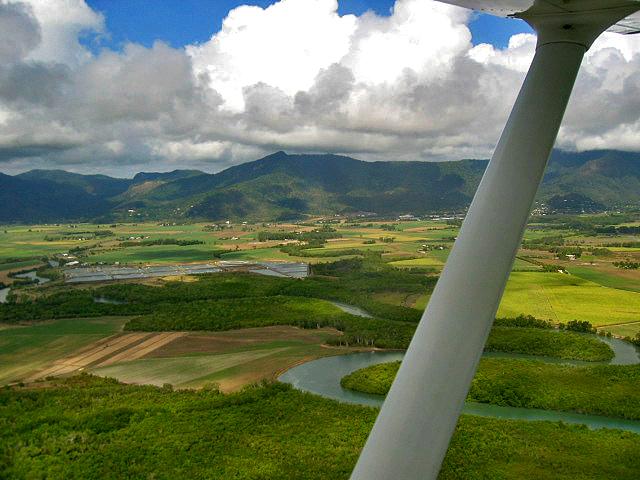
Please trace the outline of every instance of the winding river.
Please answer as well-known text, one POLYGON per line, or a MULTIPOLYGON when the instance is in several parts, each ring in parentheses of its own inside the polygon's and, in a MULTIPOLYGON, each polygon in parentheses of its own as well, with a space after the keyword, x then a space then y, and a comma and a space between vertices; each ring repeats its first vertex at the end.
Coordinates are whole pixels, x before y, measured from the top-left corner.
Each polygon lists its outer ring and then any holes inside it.
MULTIPOLYGON (((363 393, 345 389, 340 384, 341 378, 354 371, 374 364, 397 361, 403 358, 405 352, 395 351, 374 351, 320 358, 297 366, 280 375, 279 381, 291 384, 294 388, 343 402, 379 407, 384 400, 384 396, 363 393)), ((594 429, 609 428, 630 431, 640 434, 640 421, 635 421, 599 416, 556 411, 499 406, 495 405, 467 402, 462 413, 505 419, 536 421, 560 421, 571 424, 582 424, 594 429)), ((615 355, 611 361, 602 363, 625 365, 640 363, 639 351, 632 345, 619 339, 597 337, 602 341, 610 345, 615 355)), ((594 364, 599 362, 589 362, 571 361, 554 358, 502 353, 485 353, 485 357, 521 358, 568 364, 594 364)))

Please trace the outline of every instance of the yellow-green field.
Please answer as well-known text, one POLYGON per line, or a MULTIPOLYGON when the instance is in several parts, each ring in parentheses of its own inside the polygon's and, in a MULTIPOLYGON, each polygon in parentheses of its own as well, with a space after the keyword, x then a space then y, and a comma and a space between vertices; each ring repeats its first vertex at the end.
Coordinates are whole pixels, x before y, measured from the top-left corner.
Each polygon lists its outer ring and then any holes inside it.
POLYGON ((424 257, 412 259, 395 261, 390 264, 398 267, 416 267, 421 266, 438 267, 442 267, 444 264, 444 262, 438 259, 431 256, 424 256, 424 257))
POLYGON ((640 320, 640 293, 606 287, 573 275, 554 273, 530 272, 513 272, 510 277, 498 312, 498 316, 514 316, 522 313, 534 315, 539 318, 550 319, 555 322, 567 322, 574 319, 587 320, 597 326, 632 322, 640 320))

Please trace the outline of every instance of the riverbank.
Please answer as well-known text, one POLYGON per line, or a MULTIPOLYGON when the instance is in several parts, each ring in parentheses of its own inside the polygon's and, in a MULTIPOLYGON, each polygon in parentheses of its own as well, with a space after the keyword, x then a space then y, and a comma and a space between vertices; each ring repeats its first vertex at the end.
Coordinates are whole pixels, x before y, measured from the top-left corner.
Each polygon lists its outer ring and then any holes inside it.
MULTIPOLYGON (((499 358, 483 358, 481 365, 497 365, 517 380, 519 376, 517 365, 529 365, 533 375, 521 382, 522 392, 512 392, 512 386, 508 384, 501 389, 500 406, 473 402, 466 403, 465 412, 475 415, 535 421, 559 421, 586 425, 592 428, 614 428, 640 433, 640 422, 627 419, 640 419, 640 398, 629 407, 628 398, 637 398, 637 392, 640 387, 640 360, 637 350, 631 345, 620 340, 597 337, 611 346, 616 354, 609 365, 597 365, 585 367, 558 363, 558 359, 539 359, 535 361, 519 358, 518 354, 511 358, 505 358, 510 354, 501 354, 499 358), (545 375, 549 371, 561 372, 556 377, 554 385, 554 396, 546 399, 546 403, 522 403, 525 394, 538 386, 543 393, 547 392, 545 375), (612 381, 617 381, 621 389, 614 394, 616 402, 615 407, 607 408, 607 395, 598 394, 610 390, 612 381), (582 396, 572 397, 575 386, 582 386, 582 396), (567 372, 573 374, 573 383, 565 384, 567 378, 562 375, 567 372), (522 408, 526 406, 538 407, 542 405, 559 410, 543 410, 539 408, 522 408), (592 384, 593 378, 583 372, 599 378, 599 382, 592 384), (507 392, 511 392, 514 399, 510 402, 507 392), (568 403, 566 397, 573 398, 573 403, 568 403), (610 418, 602 415, 618 416, 621 418, 610 418), (627 365, 616 366, 615 362, 627 365)), ((301 390, 344 402, 372 406, 381 406, 384 397, 377 393, 386 393, 392 381, 403 354, 399 352, 371 352, 321 359, 298 366, 280 376, 279 380, 301 390), (345 381, 350 388, 345 388, 341 382, 343 378, 353 374, 358 373, 360 387, 368 382, 370 388, 353 389, 355 378, 345 381)))

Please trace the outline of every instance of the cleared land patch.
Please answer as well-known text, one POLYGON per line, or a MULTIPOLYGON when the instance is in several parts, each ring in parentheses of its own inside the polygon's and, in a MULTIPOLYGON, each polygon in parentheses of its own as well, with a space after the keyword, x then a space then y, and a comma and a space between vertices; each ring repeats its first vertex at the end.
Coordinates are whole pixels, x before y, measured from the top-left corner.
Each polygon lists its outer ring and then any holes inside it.
POLYGON ((93 363, 95 363, 120 351, 129 348, 132 344, 137 343, 147 337, 149 334, 126 334, 102 340, 74 355, 55 361, 53 365, 46 369, 37 373, 29 379, 32 380, 71 373, 78 370, 81 370, 93 363))
MULTIPOLYGON (((344 351, 346 349, 323 347, 324 340, 341 335, 337 330, 329 328, 308 330, 287 326, 274 326, 213 333, 197 332, 135 332, 109 336, 70 334, 46 343, 49 354, 36 356, 38 349, 28 352, 37 357, 33 362, 23 363, 15 356, 7 358, 4 363, 6 381, 23 380, 30 382, 53 376, 64 376, 81 371, 91 371, 101 376, 114 377, 126 383, 162 385, 168 383, 178 387, 198 387, 216 382, 225 391, 236 390, 245 385, 267 379, 275 379, 280 372, 300 362, 344 351)), ((0 346, 12 347, 7 341, 2 344, 3 334, 9 332, 14 344, 29 343, 34 327, 15 327, 0 332, 0 346)), ((41 328, 59 324, 66 328, 57 327, 62 331, 69 331, 89 320, 61 320, 37 325, 41 328)), ((26 350, 17 348, 17 354, 24 356, 26 350)), ((38 335, 43 341, 49 335, 38 335)), ((121 327, 123 320, 116 324, 121 327)))
POLYGON ((167 358, 153 358, 136 360, 120 364, 92 369, 93 373, 103 376, 116 378, 124 383, 162 385, 168 383, 178 387, 190 383, 202 377, 208 377, 213 373, 228 369, 249 361, 259 359, 281 351, 281 348, 274 351, 270 350, 263 351, 259 350, 228 354, 191 356, 167 358))
MULTIPOLYGON (((326 347, 322 343, 329 337, 341 334, 336 330, 327 328, 314 330, 308 330, 287 326, 254 328, 216 333, 182 333, 156 334, 156 339, 161 335, 180 335, 154 350, 134 358, 125 356, 125 352, 93 367, 91 371, 97 375, 112 377, 126 383, 163 385, 170 384, 179 388, 196 388, 215 383, 224 391, 234 391, 248 384, 276 378, 279 373, 298 363, 323 356, 342 353, 346 350, 326 347)), ((144 350, 144 346, 150 339, 135 347, 137 352, 144 350)))
POLYGON ((166 357, 202 353, 226 353, 249 347, 256 347, 278 341, 286 341, 307 344, 320 344, 329 336, 337 336, 341 333, 334 329, 326 328, 309 330, 288 326, 270 326, 272 327, 252 328, 213 333, 192 333, 182 336, 169 344, 165 345, 150 353, 148 357, 166 357))
POLYGON ((138 359, 183 335, 179 332, 170 332, 168 333, 132 333, 119 335, 102 340, 70 356, 56 360, 53 364, 44 370, 38 372, 27 380, 31 381, 41 378, 64 375, 83 370, 91 366, 100 366, 107 365, 117 362, 138 359))
POLYGON ((98 317, 87 319, 80 318, 74 319, 61 319, 33 325, 14 326, 0 330, 0 384, 23 380, 37 371, 49 366, 56 360, 70 355, 104 338, 121 331, 123 324, 127 321, 127 317, 98 317))

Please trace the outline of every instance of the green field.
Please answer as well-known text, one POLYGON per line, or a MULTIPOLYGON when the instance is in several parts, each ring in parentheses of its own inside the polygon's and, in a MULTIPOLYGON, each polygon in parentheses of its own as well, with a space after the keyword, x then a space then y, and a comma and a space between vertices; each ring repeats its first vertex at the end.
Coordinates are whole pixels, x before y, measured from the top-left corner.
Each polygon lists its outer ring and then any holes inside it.
POLYGON ((516 258, 513 266, 513 270, 520 271, 537 271, 542 270, 540 266, 525 260, 521 258, 516 258))
MULTIPOLYGON (((514 317, 521 314, 529 314, 542 319, 565 323, 573 319, 586 320, 597 326, 635 322, 640 321, 640 293, 633 291, 607 287, 575 275, 566 275, 555 273, 531 272, 516 271, 511 273, 497 315, 501 317, 514 317)), ((424 309, 431 294, 422 294, 415 304, 416 308, 424 309)))
POLYGON ((498 316, 512 317, 521 314, 530 314, 536 317, 564 323, 574 319, 586 320, 597 326, 638 321, 640 314, 640 293, 609 288, 573 275, 565 275, 557 273, 527 272, 512 272, 498 311, 498 316))
MULTIPOLYGON (((348 478, 377 413, 376 409, 345 404, 302 393, 280 384, 250 389, 229 396, 209 391, 175 391, 153 387, 125 386, 109 381, 84 376, 70 379, 50 389, 0 391, 0 478, 40 478, 45 475, 52 479, 89 478, 113 479, 120 478, 205 478, 249 480, 280 478, 306 480, 339 480, 348 478)), ((546 422, 524 422, 462 416, 448 450, 439 480, 519 479, 562 480, 586 479, 595 480, 636 480, 639 472, 640 436, 613 430, 591 431, 583 427, 546 422)))
POLYGON ((633 323, 617 325, 609 325, 603 328, 603 330, 608 331, 615 335, 623 337, 634 337, 640 333, 640 322, 635 322, 633 323))
POLYGON ((32 266, 41 263, 40 260, 27 260, 23 261, 10 262, 0 263, 0 271, 3 271, 15 269, 27 268, 32 266))
POLYGON ((42 226, 31 226, 27 227, 9 226, 0 227, 0 260, 27 258, 66 252, 70 249, 86 242, 75 241, 55 242, 48 242, 44 240, 45 236, 56 230, 56 227, 42 226))
MULTIPOLYGON (((392 261, 390 264, 397 267, 413 267, 420 266, 437 267, 441 269, 446 261, 449 251, 432 251, 425 256, 418 258, 403 260, 392 261)), ((514 263, 513 270, 522 271, 527 270, 536 271, 541 269, 541 267, 530 262, 517 258, 514 263)))
POLYGON ((627 278, 615 275, 588 267, 575 266, 571 266, 568 270, 570 274, 574 275, 606 287, 628 290, 636 292, 640 292, 640 281, 636 279, 627 278))
POLYGON ((114 334, 120 331, 127 318, 122 317, 87 318, 53 320, 48 322, 28 326, 12 327, 0 329, 0 384, 22 379, 28 374, 48 365, 54 360, 65 356, 100 339, 114 334))
POLYGON ((208 245, 198 245, 182 247, 171 245, 157 245, 159 246, 130 247, 108 251, 104 251, 94 254, 86 259, 92 262, 102 262, 111 264, 117 262, 129 264, 143 263, 147 264, 203 262, 211 262, 216 260, 215 253, 220 250, 220 246, 208 245))
POLYGON ((398 267, 411 267, 422 266, 437 267, 441 268, 444 264, 444 262, 436 258, 429 256, 424 257, 406 260, 402 260, 390 262, 391 265, 398 267))
MULTIPOLYGON (((244 250, 234 251, 220 255, 223 260, 243 260, 247 261, 251 260, 258 261, 268 261, 272 260, 279 261, 299 261, 308 262, 313 259, 291 256, 275 248, 257 248, 253 249, 244 250)), ((322 261, 329 261, 336 260, 339 258, 327 258, 322 261)))

